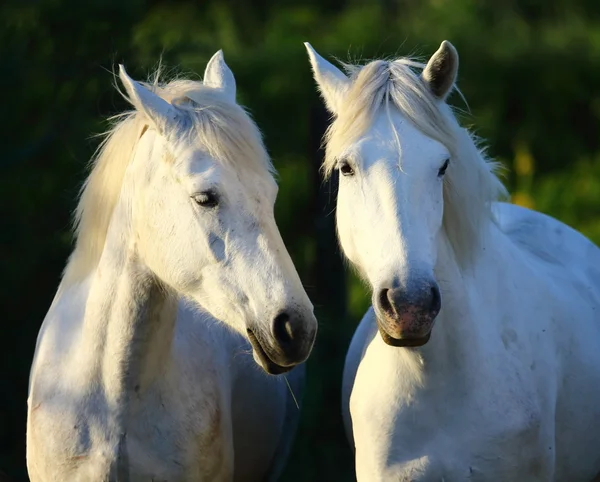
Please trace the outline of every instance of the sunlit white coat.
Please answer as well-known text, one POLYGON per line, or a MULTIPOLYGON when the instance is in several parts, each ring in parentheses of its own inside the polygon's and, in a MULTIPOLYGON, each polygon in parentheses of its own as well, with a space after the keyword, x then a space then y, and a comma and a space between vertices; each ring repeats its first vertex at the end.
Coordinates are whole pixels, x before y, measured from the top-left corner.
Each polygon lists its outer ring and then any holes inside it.
POLYGON ((300 412, 289 389, 300 397, 304 378, 303 364, 289 372, 288 381, 264 373, 282 373, 303 362, 310 353, 316 330, 312 307, 279 234, 273 214, 277 188, 271 173, 272 167, 255 124, 235 101, 235 79, 219 51, 207 65, 203 83, 181 80, 164 85, 145 85, 133 81, 121 68, 121 79, 135 111, 122 116, 102 147, 82 193, 77 214, 77 243, 53 302, 40 331, 30 378, 27 429, 27 464, 31 481, 252 481, 275 480, 285 464, 300 412))
POLYGON ((457 51, 446 41, 424 67, 408 60, 374 61, 361 68, 350 66, 348 76, 307 46, 316 81, 329 109, 336 117, 328 133, 325 172, 340 168, 337 220, 340 243, 347 257, 374 289, 373 304, 357 328, 346 358, 342 395, 345 424, 356 455, 356 472, 359 482, 394 481, 538 481, 589 482, 600 470, 600 250, 582 235, 554 219, 528 209, 496 202, 504 190, 471 135, 459 126, 445 100, 454 85, 458 64, 457 51), (389 346, 377 294, 395 284, 405 291, 423 279, 434 279, 441 291, 441 308, 428 338, 420 338, 418 347, 389 346))

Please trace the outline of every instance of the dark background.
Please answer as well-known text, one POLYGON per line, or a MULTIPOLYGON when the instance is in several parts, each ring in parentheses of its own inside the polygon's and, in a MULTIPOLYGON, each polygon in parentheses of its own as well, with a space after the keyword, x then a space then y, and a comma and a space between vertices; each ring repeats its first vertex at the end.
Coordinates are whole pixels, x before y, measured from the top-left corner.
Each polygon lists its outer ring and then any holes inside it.
MULTIPOLYGON (((299 435, 283 481, 353 481, 353 461, 341 426, 339 395, 344 354, 357 322, 368 305, 368 292, 342 265, 334 234, 334 189, 319 178, 319 141, 328 120, 317 96, 302 42, 307 40, 326 57, 334 55, 343 60, 413 54, 428 58, 445 38, 453 42, 462 57, 458 81, 471 109, 462 119, 487 141, 490 153, 507 167, 506 181, 513 194, 513 201, 553 215, 600 242, 600 3, 596 0, 388 0, 374 1, 326 0, 240 0, 168 1, 146 0, 4 0, 0 7, 0 221, 0 246, 2 314, 0 338, 0 480, 27 481, 24 450, 27 380, 37 332, 52 299, 71 245, 70 214, 89 159, 99 140, 91 136, 106 129, 105 118, 127 107, 113 87, 115 66, 122 61, 133 77, 144 80, 160 60, 177 71, 201 76, 209 57, 221 47, 237 79, 239 102, 249 107, 262 131, 281 177, 276 216, 284 239, 317 310, 320 326, 319 338, 309 364, 309 382, 299 435)), ((466 106, 456 94, 450 100, 466 112, 466 106)))

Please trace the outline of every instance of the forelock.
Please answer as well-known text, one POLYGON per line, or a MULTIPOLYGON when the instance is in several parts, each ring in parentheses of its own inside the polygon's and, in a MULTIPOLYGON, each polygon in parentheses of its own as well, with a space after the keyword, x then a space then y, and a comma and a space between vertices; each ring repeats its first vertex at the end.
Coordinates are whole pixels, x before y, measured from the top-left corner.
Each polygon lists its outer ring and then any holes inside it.
POLYGON ((326 155, 323 167, 325 175, 329 176, 336 165, 339 155, 351 144, 357 141, 371 126, 378 112, 383 108, 396 108, 426 135, 440 142, 452 152, 454 149, 452 132, 441 109, 440 105, 421 78, 419 73, 425 66, 405 57, 391 61, 379 60, 372 61, 363 66, 346 64, 345 67, 350 77, 350 84, 336 117, 325 134, 326 155))

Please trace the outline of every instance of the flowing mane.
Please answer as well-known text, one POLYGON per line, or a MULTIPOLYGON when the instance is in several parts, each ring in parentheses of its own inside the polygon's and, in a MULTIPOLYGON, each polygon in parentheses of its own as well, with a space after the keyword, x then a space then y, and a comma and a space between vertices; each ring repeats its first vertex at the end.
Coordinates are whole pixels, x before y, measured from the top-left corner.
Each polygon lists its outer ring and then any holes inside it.
POLYGON ((451 164, 444 181, 444 229, 461 266, 467 266, 480 246, 482 227, 486 221, 493 220, 490 204, 508 194, 495 173, 498 165, 487 158, 483 149, 479 148, 475 137, 459 125, 453 112, 447 104, 436 99, 421 78, 419 73, 425 66, 405 57, 391 61, 375 60, 363 66, 345 64, 345 68, 350 78, 350 83, 335 119, 325 134, 326 152, 323 168, 325 176, 329 176, 346 148, 367 131, 380 109, 396 108, 426 135, 438 141, 448 148, 452 156, 451 164))
MULTIPOLYGON (((148 124, 144 115, 134 110, 114 116, 115 124, 103 136, 104 138, 91 162, 91 171, 83 185, 75 212, 74 221, 75 246, 64 272, 63 283, 70 284, 83 281, 97 265, 104 247, 106 235, 113 212, 119 198, 125 173, 140 138, 148 124)), ((165 83, 160 83, 156 72, 154 82, 143 84, 166 100, 187 112, 191 125, 187 129, 187 134, 197 136, 199 144, 217 161, 239 169, 240 167, 269 175, 275 172, 263 143, 261 133, 246 111, 240 106, 230 101, 218 90, 205 86, 201 81, 175 80, 165 83)))

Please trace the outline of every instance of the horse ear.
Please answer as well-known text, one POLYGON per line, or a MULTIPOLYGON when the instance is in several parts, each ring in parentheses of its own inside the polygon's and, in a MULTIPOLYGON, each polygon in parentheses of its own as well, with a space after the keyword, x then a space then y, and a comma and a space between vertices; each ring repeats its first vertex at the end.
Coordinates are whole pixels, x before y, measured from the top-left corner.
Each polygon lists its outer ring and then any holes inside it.
POLYGON ((123 65, 119 65, 120 73, 120 78, 127 92, 129 102, 140 112, 143 112, 156 129, 162 134, 169 123, 173 122, 176 117, 176 110, 171 104, 160 97, 129 77, 123 65))
POLYGON ((204 75, 203 81, 205 85, 221 90, 233 103, 236 99, 236 83, 233 73, 226 63, 225 63, 223 51, 221 50, 215 53, 208 63, 204 75))
POLYGON ((422 78, 436 97, 441 100, 445 100, 455 83, 457 76, 459 60, 458 54, 454 46, 446 40, 444 40, 437 51, 433 54, 422 73, 422 78))
POLYGON ((338 113, 345 92, 350 82, 347 76, 339 69, 326 60, 317 53, 307 41, 304 44, 307 50, 316 83, 329 111, 334 114, 338 113))

